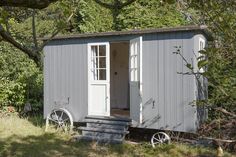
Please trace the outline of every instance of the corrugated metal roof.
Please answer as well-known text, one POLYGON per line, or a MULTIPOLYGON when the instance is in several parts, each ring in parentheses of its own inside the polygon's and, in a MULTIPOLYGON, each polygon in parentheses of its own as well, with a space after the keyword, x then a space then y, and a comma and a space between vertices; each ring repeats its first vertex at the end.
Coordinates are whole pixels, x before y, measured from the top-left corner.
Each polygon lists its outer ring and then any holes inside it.
MULTIPOLYGON (((55 36, 52 40, 68 39, 81 38, 93 38, 98 37, 115 36, 132 35, 141 34, 160 33, 168 32, 172 32, 191 31, 195 31, 203 33, 208 39, 208 40, 212 40, 213 38, 211 34, 207 29, 207 26, 203 25, 197 26, 199 25, 191 25, 189 26, 172 27, 166 28, 148 29, 138 30, 120 31, 107 32, 91 33, 77 34, 69 35, 55 36)), ((42 40, 46 40, 50 38, 48 37, 44 37, 46 38, 41 38, 42 40)))

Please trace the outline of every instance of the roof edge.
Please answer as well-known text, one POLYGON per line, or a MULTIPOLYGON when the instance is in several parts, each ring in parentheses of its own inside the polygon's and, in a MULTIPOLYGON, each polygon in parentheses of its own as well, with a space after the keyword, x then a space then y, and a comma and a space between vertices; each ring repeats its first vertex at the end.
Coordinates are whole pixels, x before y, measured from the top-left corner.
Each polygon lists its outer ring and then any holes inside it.
MULTIPOLYGON (((59 40, 68 39, 83 38, 87 38, 102 37, 113 36, 132 35, 156 33, 174 32, 193 31, 199 31, 204 33, 208 40, 213 40, 213 38, 209 30, 208 30, 206 25, 191 25, 187 26, 172 27, 164 28, 146 29, 139 29, 123 31, 115 31, 107 32, 89 33, 78 34, 68 35, 62 35, 53 37, 52 40, 59 40)), ((44 41, 50 39, 50 37, 46 37, 42 38, 39 38, 39 39, 44 41)))

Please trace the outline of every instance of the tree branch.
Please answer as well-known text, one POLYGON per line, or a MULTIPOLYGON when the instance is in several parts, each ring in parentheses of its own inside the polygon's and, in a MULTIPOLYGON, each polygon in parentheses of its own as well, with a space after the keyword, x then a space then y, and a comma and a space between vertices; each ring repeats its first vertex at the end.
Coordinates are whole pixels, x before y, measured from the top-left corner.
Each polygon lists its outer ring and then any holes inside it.
POLYGON ((10 34, 6 32, 2 25, 0 23, 0 35, 3 39, 4 40, 10 43, 14 46, 19 49, 25 53, 38 64, 38 63, 40 59, 40 54, 33 51, 27 48, 21 44, 16 41, 10 34))
POLYGON ((106 8, 111 9, 115 8, 114 7, 114 5, 112 4, 107 3, 103 2, 100 0, 94 0, 95 2, 101 5, 106 8))
POLYGON ((0 6, 4 6, 19 7, 23 7, 37 9, 42 9, 48 7, 49 5, 50 4, 59 0, 1 0, 0 2, 0 6))
POLYGON ((37 41, 36 30, 35 19, 35 15, 36 11, 34 10, 33 9, 32 20, 32 30, 33 40, 35 47, 35 49, 38 49, 38 45, 37 41))
MULTIPOLYGON (((38 51, 42 51, 45 46, 62 30, 62 28, 60 29, 56 29, 49 38, 45 41, 43 43, 38 49, 38 51)), ((71 14, 66 21, 68 23, 74 15, 76 10, 74 10, 71 14)))
POLYGON ((105 7, 106 8, 114 10, 115 9, 122 9, 122 8, 131 4, 137 0, 126 0, 128 1, 123 3, 119 0, 115 0, 114 3, 107 3, 103 2, 100 0, 94 0, 95 2, 105 7))
POLYGON ((235 114, 230 112, 223 108, 219 107, 213 109, 215 109, 215 110, 223 113, 231 116, 236 118, 236 115, 235 114))
POLYGON ((122 4, 121 7, 122 8, 131 4, 137 0, 128 0, 128 1, 122 4))

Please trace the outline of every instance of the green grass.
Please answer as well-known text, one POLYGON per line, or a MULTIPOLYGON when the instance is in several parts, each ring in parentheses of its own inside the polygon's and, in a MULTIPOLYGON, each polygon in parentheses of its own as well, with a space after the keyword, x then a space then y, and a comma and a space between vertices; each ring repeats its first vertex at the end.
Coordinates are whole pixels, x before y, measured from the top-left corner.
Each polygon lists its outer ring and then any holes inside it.
MULTIPOLYGON (((186 157, 215 156, 215 150, 205 148, 197 147, 192 147, 187 145, 181 144, 173 144, 160 146, 154 149, 148 143, 136 144, 130 144, 126 143, 122 145, 97 145, 96 143, 76 142, 71 141, 69 135, 60 133, 44 133, 44 126, 42 122, 42 118, 38 118, 22 119, 16 116, 10 116, 6 117, 0 118, 0 156, 3 157, 52 157, 57 157, 66 156, 70 157, 87 156, 93 156, 104 157, 102 156, 119 157, 121 156, 126 157, 141 157, 146 156, 167 157, 171 156, 176 157, 180 157, 184 156, 186 157)), ((225 152, 225 156, 234 156, 225 152)))

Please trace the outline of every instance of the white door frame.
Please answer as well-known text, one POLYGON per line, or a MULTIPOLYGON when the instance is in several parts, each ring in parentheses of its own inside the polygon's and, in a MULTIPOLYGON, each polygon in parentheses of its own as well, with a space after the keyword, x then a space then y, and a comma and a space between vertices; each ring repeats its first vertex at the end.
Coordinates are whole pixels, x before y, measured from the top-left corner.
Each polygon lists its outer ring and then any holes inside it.
POLYGON ((96 115, 92 110, 93 107, 91 103, 92 96, 91 95, 91 85, 106 85, 106 91, 105 108, 105 112, 100 116, 110 116, 110 47, 109 42, 100 42, 96 43, 89 43, 87 44, 88 60, 88 115, 96 115), (99 46, 101 45, 105 45, 106 47, 106 80, 95 80, 92 78, 92 74, 91 69, 92 69, 91 62, 92 55, 90 54, 92 53, 91 48, 93 46, 99 46))
MULTIPOLYGON (((143 82, 142 71, 143 73, 142 65, 143 67, 142 61, 143 63, 142 54, 142 36, 140 36, 130 40, 130 44, 129 59, 129 72, 130 90, 130 110, 132 104, 133 106, 131 96, 133 94, 131 85, 132 81, 139 83, 134 86, 138 86, 139 91, 135 91, 140 95, 137 95, 137 102, 135 99, 135 103, 140 103, 137 105, 139 105, 137 111, 135 108, 135 112, 140 112, 139 113, 139 118, 137 119, 136 115, 130 115, 131 118, 135 118, 133 120, 137 122, 139 124, 141 124, 143 120, 143 116, 142 112, 143 108, 142 99, 143 86, 143 82), (136 61, 134 63, 131 58, 133 56, 131 55, 136 55, 137 57, 136 61), (133 70, 136 69, 138 70, 132 74, 132 70, 133 70), (131 68, 133 67, 134 69, 131 68)), ((137 113, 133 113, 135 114, 137 113)))

